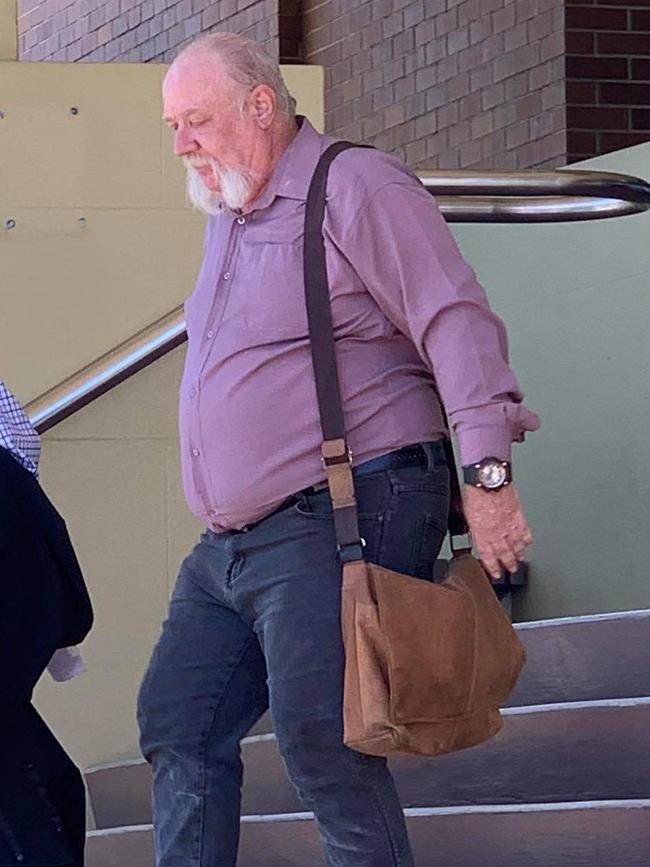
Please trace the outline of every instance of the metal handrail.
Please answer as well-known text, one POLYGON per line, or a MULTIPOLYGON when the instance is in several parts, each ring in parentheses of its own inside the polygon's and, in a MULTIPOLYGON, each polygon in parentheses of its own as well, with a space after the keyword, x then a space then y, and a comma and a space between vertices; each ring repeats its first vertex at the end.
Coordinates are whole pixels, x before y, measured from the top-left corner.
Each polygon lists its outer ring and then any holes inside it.
MULTIPOLYGON (((564 170, 552 172, 492 172, 488 175, 466 171, 422 171, 420 178, 428 190, 434 194, 444 216, 449 222, 526 223, 593 220, 640 213, 650 209, 650 184, 639 178, 613 173, 564 170)), ((45 432, 103 394, 186 341, 183 306, 174 310, 28 404, 27 411, 39 432, 45 432)))

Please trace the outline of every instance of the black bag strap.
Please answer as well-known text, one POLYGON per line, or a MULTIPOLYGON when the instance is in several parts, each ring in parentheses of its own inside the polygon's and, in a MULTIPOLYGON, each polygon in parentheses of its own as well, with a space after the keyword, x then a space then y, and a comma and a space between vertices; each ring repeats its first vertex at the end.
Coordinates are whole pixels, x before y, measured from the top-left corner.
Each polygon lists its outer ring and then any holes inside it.
MULTIPOLYGON (((363 541, 360 535, 352 472, 352 456, 347 441, 333 329, 323 230, 326 201, 327 178, 332 161, 341 153, 349 148, 366 146, 340 141, 329 146, 322 154, 314 172, 307 196, 304 233, 303 265, 305 293, 311 352, 323 439, 322 458, 326 470, 333 507, 337 543, 343 563, 363 559, 363 541)), ((451 489, 449 520, 449 531, 452 536, 465 535, 468 531, 463 512, 461 490, 450 439, 445 439, 445 450, 450 471, 451 489)))

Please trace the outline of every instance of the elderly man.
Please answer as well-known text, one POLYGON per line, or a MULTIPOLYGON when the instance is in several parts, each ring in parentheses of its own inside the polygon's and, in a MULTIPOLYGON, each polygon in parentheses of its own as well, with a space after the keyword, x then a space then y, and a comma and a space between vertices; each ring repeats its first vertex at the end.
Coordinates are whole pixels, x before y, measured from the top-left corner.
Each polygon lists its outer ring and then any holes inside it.
MULTIPOLYGON (((182 466, 187 503, 208 528, 182 566, 165 625, 142 687, 139 708, 143 752, 153 766, 156 853, 159 867, 224 867, 237 863, 242 772, 239 742, 270 704, 278 747, 303 801, 316 816, 329 864, 338 867, 405 867, 413 863, 400 804, 385 761, 346 749, 342 736, 342 682, 344 658, 340 624, 341 566, 320 454, 321 435, 308 336, 302 271, 304 204, 314 168, 330 141, 296 113, 278 68, 255 44, 239 36, 215 33, 191 44, 176 58, 164 81, 164 114, 175 135, 175 152, 187 165, 189 198, 209 215, 202 269, 186 307, 189 342, 180 403, 182 466)), ((522 394, 508 365, 505 332, 425 188, 396 158, 375 150, 353 148, 336 158, 329 176, 324 232, 337 356, 362 529, 368 560, 428 580, 446 531, 450 479, 442 445, 447 432, 433 377, 459 441, 466 481, 466 512, 480 556, 491 574, 515 567, 532 539, 509 477, 510 446, 539 423, 521 404, 522 394)))

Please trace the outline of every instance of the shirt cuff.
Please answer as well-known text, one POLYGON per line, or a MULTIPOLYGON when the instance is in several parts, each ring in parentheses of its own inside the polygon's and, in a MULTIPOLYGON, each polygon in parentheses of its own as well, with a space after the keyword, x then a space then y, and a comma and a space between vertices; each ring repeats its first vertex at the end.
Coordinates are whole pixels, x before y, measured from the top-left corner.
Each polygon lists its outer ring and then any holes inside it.
POLYGON ((539 417, 521 404, 511 403, 499 403, 458 411, 449 417, 459 444, 461 464, 466 465, 478 462, 487 457, 493 457, 511 462, 511 442, 523 442, 526 432, 538 430, 540 423, 539 417))

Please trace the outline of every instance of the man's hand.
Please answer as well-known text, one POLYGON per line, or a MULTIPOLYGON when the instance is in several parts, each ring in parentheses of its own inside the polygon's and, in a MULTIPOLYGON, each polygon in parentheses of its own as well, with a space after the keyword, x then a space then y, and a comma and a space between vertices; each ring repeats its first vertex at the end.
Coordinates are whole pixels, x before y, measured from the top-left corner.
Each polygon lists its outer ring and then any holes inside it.
POLYGON ((503 567, 511 572, 515 571, 519 562, 523 559, 526 547, 534 541, 524 515, 515 486, 510 485, 495 492, 490 492, 464 484, 463 495, 465 514, 479 558, 490 575, 495 579, 500 579, 503 567))

